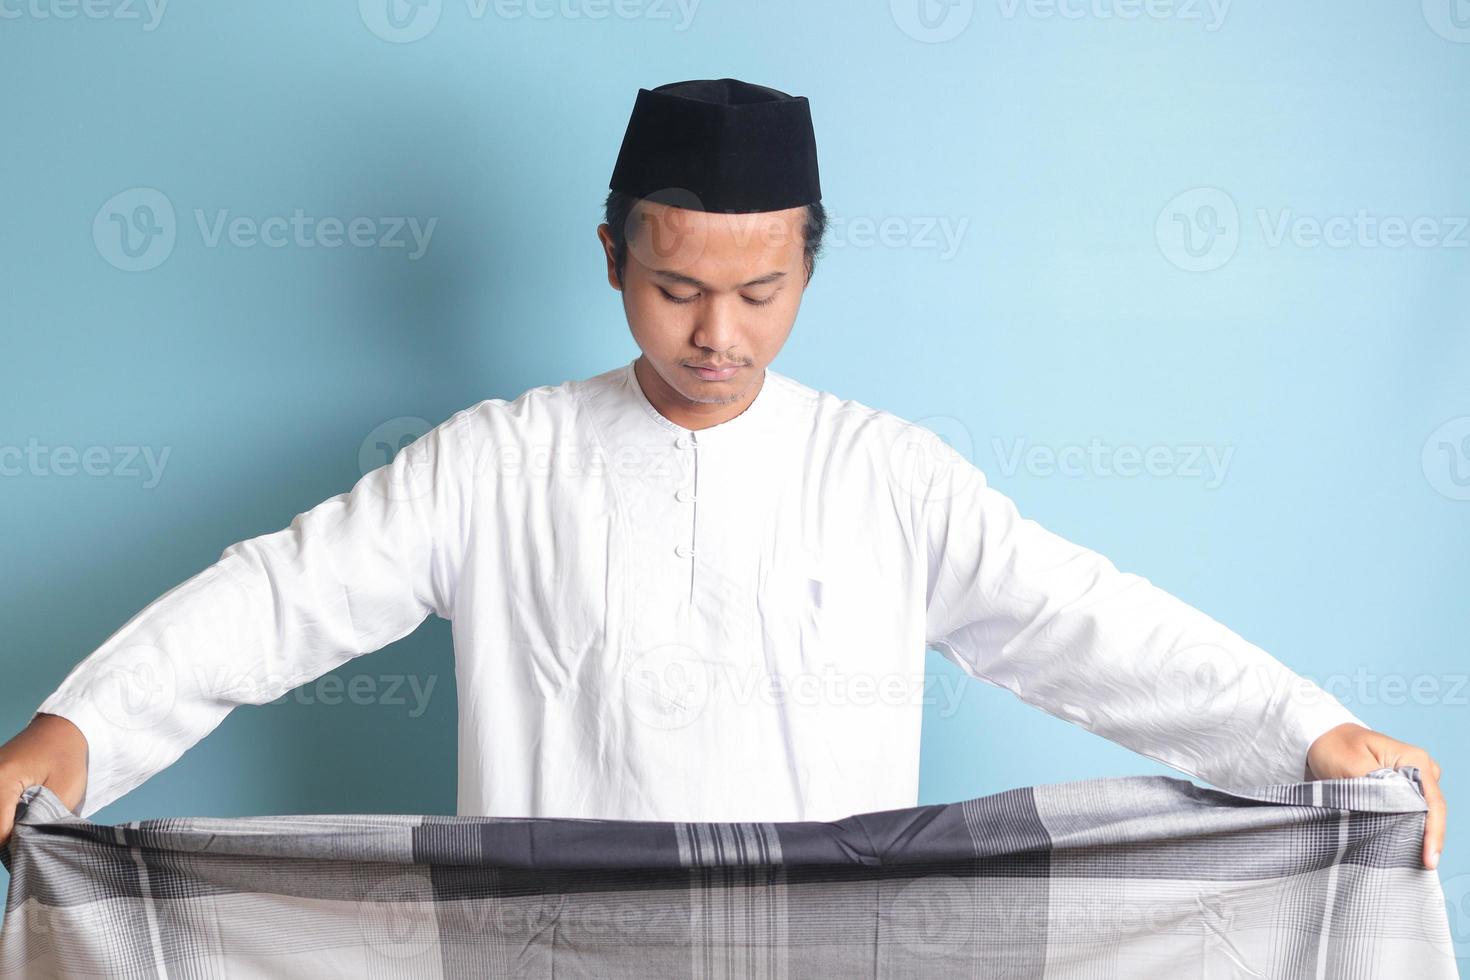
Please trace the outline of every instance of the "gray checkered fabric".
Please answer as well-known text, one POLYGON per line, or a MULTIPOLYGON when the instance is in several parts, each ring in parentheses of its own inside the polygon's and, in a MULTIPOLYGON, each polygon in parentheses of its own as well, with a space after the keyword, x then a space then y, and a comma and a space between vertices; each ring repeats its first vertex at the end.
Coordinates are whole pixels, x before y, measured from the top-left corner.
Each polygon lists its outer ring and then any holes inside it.
POLYGON ((862 814, 831 822, 701 823, 386 815, 155 819, 106 826, 77 818, 44 786, 25 790, 6 864, 12 873, 0 946, 0 976, 227 977, 844 978, 848 977, 1103 978, 1444 978, 1457 976, 1442 886, 1418 861, 1426 808, 1417 769, 1403 766, 1352 779, 1266 786, 1228 792, 1161 775, 1112 778, 1021 788, 960 802, 862 814))

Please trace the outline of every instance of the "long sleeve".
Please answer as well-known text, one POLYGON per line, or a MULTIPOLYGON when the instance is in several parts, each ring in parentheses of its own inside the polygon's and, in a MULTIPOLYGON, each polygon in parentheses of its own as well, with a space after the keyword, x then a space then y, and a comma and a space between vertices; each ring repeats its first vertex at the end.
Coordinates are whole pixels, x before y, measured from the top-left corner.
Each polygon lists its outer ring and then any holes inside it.
POLYGON ((151 602, 79 663, 36 711, 68 717, 88 741, 87 788, 78 812, 86 818, 165 768, 206 735, 238 704, 264 704, 358 656, 378 649, 412 632, 431 612, 450 619, 465 533, 474 463, 467 436, 468 410, 461 411, 400 450, 392 461, 367 473, 352 488, 296 516, 287 528, 229 545, 219 560, 151 602))
POLYGON ((922 504, 928 557, 927 642, 970 675, 1008 689, 1028 703, 1162 763, 1222 787, 1308 780, 1307 750, 1317 737, 1342 722, 1365 724, 1328 693, 1215 620, 1137 575, 1120 571, 1106 557, 1064 539, 1019 514, 1012 500, 990 487, 980 469, 927 435, 929 459, 945 459, 922 504))

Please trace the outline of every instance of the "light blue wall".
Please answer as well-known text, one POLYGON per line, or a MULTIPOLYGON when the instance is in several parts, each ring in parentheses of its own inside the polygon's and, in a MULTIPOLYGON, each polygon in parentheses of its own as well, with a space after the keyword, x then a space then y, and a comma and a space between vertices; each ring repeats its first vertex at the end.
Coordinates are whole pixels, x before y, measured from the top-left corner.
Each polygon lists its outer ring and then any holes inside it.
MULTIPOLYGON (((1465 764, 1470 499, 1470 191, 1465 96, 1470 89, 1470 8, 1464 3, 1208 3, 1191 0, 954 3, 926 23, 899 0, 848 5, 676 0, 429 0, 400 28, 385 19, 385 1, 144 6, 143 0, 0 0, 0 215, 1 445, 168 451, 162 475, 70 475, 47 461, 0 478, 0 719, 13 731, 76 662, 155 596, 215 560, 228 543, 276 529, 362 474, 359 449, 379 425, 406 416, 436 421, 473 402, 601 371, 636 354, 593 236, 601 197, 637 87, 732 74, 811 98, 833 236, 778 368, 810 384, 928 423, 966 449, 1025 513, 1184 597, 1342 695, 1369 723, 1440 754, 1452 815, 1470 813, 1465 764), (407 247, 244 246, 208 236, 218 219, 289 217, 435 220, 423 255, 407 247), (1091 463, 1063 474, 1014 451, 1077 452, 1157 447, 1159 475, 1122 476, 1091 463), (121 248, 112 213, 174 231, 133 257, 121 248), (1216 453, 1218 473, 1186 465, 1193 452, 1216 453)), ((433 685, 426 704, 281 704, 239 711, 175 766, 98 816, 108 822, 159 815, 453 810, 454 696, 448 625, 435 621, 404 642, 337 672, 385 696, 385 674, 433 685)), ((926 719, 923 800, 950 800, 1029 783, 1168 770, 972 681, 953 711, 935 705, 926 719)), ((1453 824, 1443 872, 1457 901, 1470 901, 1470 837, 1453 824)), ((935 675, 955 683, 959 671, 932 653, 935 675)))

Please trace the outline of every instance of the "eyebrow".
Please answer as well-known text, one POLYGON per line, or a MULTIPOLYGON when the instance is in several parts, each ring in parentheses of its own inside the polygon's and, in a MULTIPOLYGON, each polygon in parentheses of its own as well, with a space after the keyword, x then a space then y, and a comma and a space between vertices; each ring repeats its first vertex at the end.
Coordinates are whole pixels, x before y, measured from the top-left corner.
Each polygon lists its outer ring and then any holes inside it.
MULTIPOLYGON (((708 284, 694 277, 669 270, 654 270, 652 274, 667 281, 676 282, 700 289, 707 289, 711 288, 708 284)), ((785 277, 788 273, 777 270, 741 284, 735 288, 740 289, 754 286, 765 285, 779 280, 785 277)))

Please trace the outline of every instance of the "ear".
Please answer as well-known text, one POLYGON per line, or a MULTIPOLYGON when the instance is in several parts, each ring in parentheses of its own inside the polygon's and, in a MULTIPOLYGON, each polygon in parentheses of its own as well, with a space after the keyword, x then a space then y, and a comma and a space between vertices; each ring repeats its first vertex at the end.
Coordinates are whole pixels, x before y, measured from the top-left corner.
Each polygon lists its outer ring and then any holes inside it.
POLYGON ((609 226, 605 223, 598 225, 597 234, 602 245, 606 261, 606 272, 609 283, 615 290, 622 291, 622 285, 618 279, 615 260, 614 246, 609 231, 609 226))

